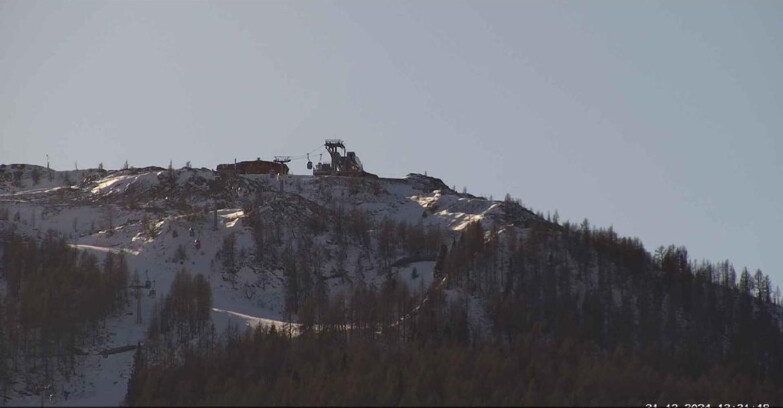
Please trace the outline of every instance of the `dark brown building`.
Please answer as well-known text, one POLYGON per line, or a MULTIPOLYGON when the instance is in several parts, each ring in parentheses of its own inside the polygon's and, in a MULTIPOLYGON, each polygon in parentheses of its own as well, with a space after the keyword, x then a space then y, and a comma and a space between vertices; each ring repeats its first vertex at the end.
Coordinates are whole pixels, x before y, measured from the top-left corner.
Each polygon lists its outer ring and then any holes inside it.
POLYGON ((216 170, 220 173, 253 174, 267 174, 271 173, 276 174, 289 174, 289 169, 287 165, 283 163, 272 162, 261 160, 260 158, 254 161, 246 161, 238 162, 235 164, 219 164, 216 170))

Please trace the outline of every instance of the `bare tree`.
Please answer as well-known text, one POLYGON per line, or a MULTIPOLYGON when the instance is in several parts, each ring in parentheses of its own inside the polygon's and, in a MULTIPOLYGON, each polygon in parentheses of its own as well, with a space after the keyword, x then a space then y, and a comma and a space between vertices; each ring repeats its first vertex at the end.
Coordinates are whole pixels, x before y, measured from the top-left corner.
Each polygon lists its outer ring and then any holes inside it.
POLYGON ((114 227, 113 223, 114 219, 114 213, 112 205, 108 204, 105 208, 104 219, 108 235, 110 236, 113 235, 114 231, 114 227))

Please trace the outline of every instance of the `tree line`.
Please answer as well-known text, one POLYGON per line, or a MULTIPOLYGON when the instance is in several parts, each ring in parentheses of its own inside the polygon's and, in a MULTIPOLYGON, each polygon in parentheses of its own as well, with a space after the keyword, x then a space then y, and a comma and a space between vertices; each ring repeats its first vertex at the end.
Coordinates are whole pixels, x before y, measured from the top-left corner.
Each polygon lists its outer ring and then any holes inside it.
MULTIPOLYGON (((344 241, 376 254, 378 272, 386 269, 389 260, 425 247, 437 253, 434 284, 423 294, 412 293, 390 274, 378 287, 357 281, 349 292, 325 293, 313 282, 300 281, 299 273, 309 271, 305 252, 294 252, 286 267, 287 307, 298 312, 302 335, 261 327, 241 333, 235 326, 209 340, 201 351, 186 346, 179 357, 162 364, 139 351, 127 402, 132 405, 182 404, 337 405, 582 405, 586 404, 639 405, 650 403, 735 403, 739 401, 778 404, 783 401, 783 339, 781 335, 779 297, 764 273, 737 272, 728 261, 715 263, 690 261, 685 247, 668 246, 649 253, 637 238, 620 237, 610 228, 593 228, 586 220, 579 225, 536 218, 516 219, 523 232, 493 226, 486 231, 480 222, 470 223, 451 243, 433 235, 426 244, 409 245, 405 237, 411 227, 386 221, 372 222, 360 215, 342 223, 344 241)), ((519 203, 507 203, 509 214, 520 213, 519 203)))
POLYGON ((76 372, 76 354, 84 354, 84 348, 99 342, 99 332, 108 317, 125 307, 127 302, 128 266, 123 254, 108 253, 102 263, 93 255, 71 248, 63 238, 50 231, 40 241, 24 237, 7 230, 1 237, 2 263, 0 274, 5 289, 0 297, 0 383, 5 395, 17 374, 50 381, 56 371, 68 377, 76 372))
POLYGON ((601 345, 580 336, 552 336, 545 325, 537 323, 502 336, 480 336, 473 335, 467 305, 460 297, 450 300, 450 289, 434 287, 428 292, 426 302, 406 292, 405 286, 392 280, 378 288, 360 286, 348 294, 339 293, 327 302, 326 312, 296 336, 285 330, 259 327, 242 331, 233 325, 207 345, 196 347, 184 346, 176 358, 157 359, 144 349, 137 352, 126 402, 130 405, 410 405, 636 405, 677 401, 728 403, 735 401, 781 402, 780 388, 771 380, 760 381, 728 365, 716 364, 694 375, 676 367, 683 362, 679 355, 655 355, 621 346, 608 353, 601 345), (652 358, 663 358, 662 367, 650 363, 652 358))

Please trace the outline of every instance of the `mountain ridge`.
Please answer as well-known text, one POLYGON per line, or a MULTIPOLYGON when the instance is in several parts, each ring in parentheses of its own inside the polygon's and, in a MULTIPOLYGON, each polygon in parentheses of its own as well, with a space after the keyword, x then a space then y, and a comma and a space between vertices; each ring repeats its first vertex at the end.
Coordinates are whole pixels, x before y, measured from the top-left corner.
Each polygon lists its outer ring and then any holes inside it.
MULTIPOLYGON (((545 219, 509 197, 499 202, 454 191, 438 178, 412 173, 403 178, 224 175, 209 169, 145 167, 116 170, 87 169, 59 172, 32 165, 0 166, 0 226, 5 244, 3 256, 13 260, 13 248, 60 237, 69 247, 96 256, 108 272, 119 263, 132 278, 118 309, 97 328, 92 348, 78 355, 77 369, 54 374, 36 369, 26 377, 13 376, 11 404, 36 404, 36 388, 49 381, 61 396, 52 404, 118 404, 127 389, 128 401, 147 401, 135 384, 148 378, 139 365, 154 367, 158 355, 216 343, 214 332, 229 335, 238 326, 273 328, 307 344, 314 328, 354 336, 356 332, 405 347, 424 341, 449 341, 468 351, 477 343, 509 348, 519 339, 533 337, 547 344, 575 343, 602 356, 630 353, 656 373, 674 369, 681 380, 728 381, 708 369, 732 371, 744 381, 783 381, 783 373, 774 362, 783 361, 781 322, 780 297, 764 274, 737 273, 728 261, 716 264, 689 261, 685 248, 672 246, 647 253, 639 239, 620 237, 612 230, 545 219), (177 297, 196 288, 209 286, 209 309, 198 303, 199 317, 188 315, 187 331, 165 332, 177 297), (390 293, 398 298, 395 308, 378 302, 390 293), (360 317, 367 309, 391 315, 360 317), (765 335, 749 339, 745 333, 756 330, 765 335), (353 302, 371 302, 356 310, 353 302), (142 296, 129 295, 141 287, 142 296), (668 358, 660 350, 672 350, 668 358), (343 299, 343 306, 330 304, 343 299)), ((12 292, 0 285, 0 294, 13 300, 12 292)), ((616 371, 615 359, 601 362, 616 371)), ((353 347, 339 341, 335 347, 353 347)))
MULTIPOLYGON (((504 218, 498 203, 453 191, 439 178, 412 173, 403 178, 370 178, 293 176, 271 179, 266 175, 224 176, 210 169, 146 167, 115 170, 95 169, 56 171, 33 165, 11 164, 0 168, 0 229, 36 239, 49 230, 58 231, 73 247, 105 258, 107 252, 125 253, 130 270, 151 276, 159 296, 167 293, 176 271, 183 267, 207 276, 216 292, 213 315, 222 320, 218 330, 229 321, 254 322, 267 321, 283 325, 285 273, 282 269, 286 251, 298 251, 305 247, 328 258, 312 268, 331 285, 332 291, 345 290, 359 282, 378 285, 387 274, 406 275, 412 289, 419 289, 409 277, 414 267, 425 281, 431 282, 437 246, 382 257, 375 247, 382 229, 390 231, 408 224, 412 235, 442 234, 450 240, 471 221, 494 223, 504 218), (337 250, 338 242, 351 242, 346 251, 337 250), (345 224, 345 233, 332 233, 333 227, 345 224), (259 256, 257 244, 273 249, 259 256), (253 228, 263 229, 264 238, 254 237, 253 228), (388 227, 367 229, 370 224, 379 226, 385 222, 388 227), (193 240, 199 240, 200 249, 194 249, 193 240), (232 247, 228 256, 227 241, 232 247)), ((104 399, 108 390, 117 390, 117 383, 102 391, 84 385, 80 388, 64 383, 60 389, 78 388, 82 391, 70 391, 69 403, 118 402, 104 399)), ((103 345, 109 349, 144 340, 139 329, 124 330, 118 322, 113 329, 115 339, 103 345)), ((126 378, 130 365, 127 354, 108 357, 122 361, 125 367, 109 376, 126 378)), ((142 306, 143 321, 148 321, 153 311, 149 301, 142 306)), ((519 214, 519 223, 536 216, 531 213, 519 214)))

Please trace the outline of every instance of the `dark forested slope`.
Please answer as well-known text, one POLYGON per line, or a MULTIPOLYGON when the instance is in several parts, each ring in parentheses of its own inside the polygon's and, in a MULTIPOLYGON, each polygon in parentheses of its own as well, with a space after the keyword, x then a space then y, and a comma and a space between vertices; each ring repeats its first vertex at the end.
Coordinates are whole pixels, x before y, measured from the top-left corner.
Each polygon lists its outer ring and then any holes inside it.
MULTIPOLYGON (((779 299, 764 273, 737 272, 727 261, 715 264, 690 262, 684 248, 671 246, 648 253, 638 239, 620 238, 611 229, 593 229, 585 222, 578 226, 528 218, 520 225, 512 218, 486 232, 478 222, 469 224, 455 241, 441 244, 432 287, 421 297, 410 294, 405 286, 391 278, 379 287, 357 285, 352 292, 307 298, 298 307, 305 311, 301 334, 262 328, 243 332, 234 327, 221 335, 205 334, 179 347, 148 346, 138 351, 126 401, 132 405, 165 404, 338 404, 342 405, 389 404, 525 404, 583 405, 588 404, 642 405, 648 403, 783 404, 783 344, 781 340, 779 299)), ((517 202, 505 201, 507 215, 520 210, 517 202)))
POLYGON ((98 341, 99 329, 111 315, 125 307, 127 299, 128 267, 124 255, 109 252, 101 266, 96 256, 71 248, 62 237, 50 231, 39 241, 18 235, 11 230, 0 233, 0 284, 0 389, 4 400, 12 388, 36 392, 41 384, 49 383, 57 376, 69 377, 76 373, 76 356, 85 354, 84 350, 98 341))

